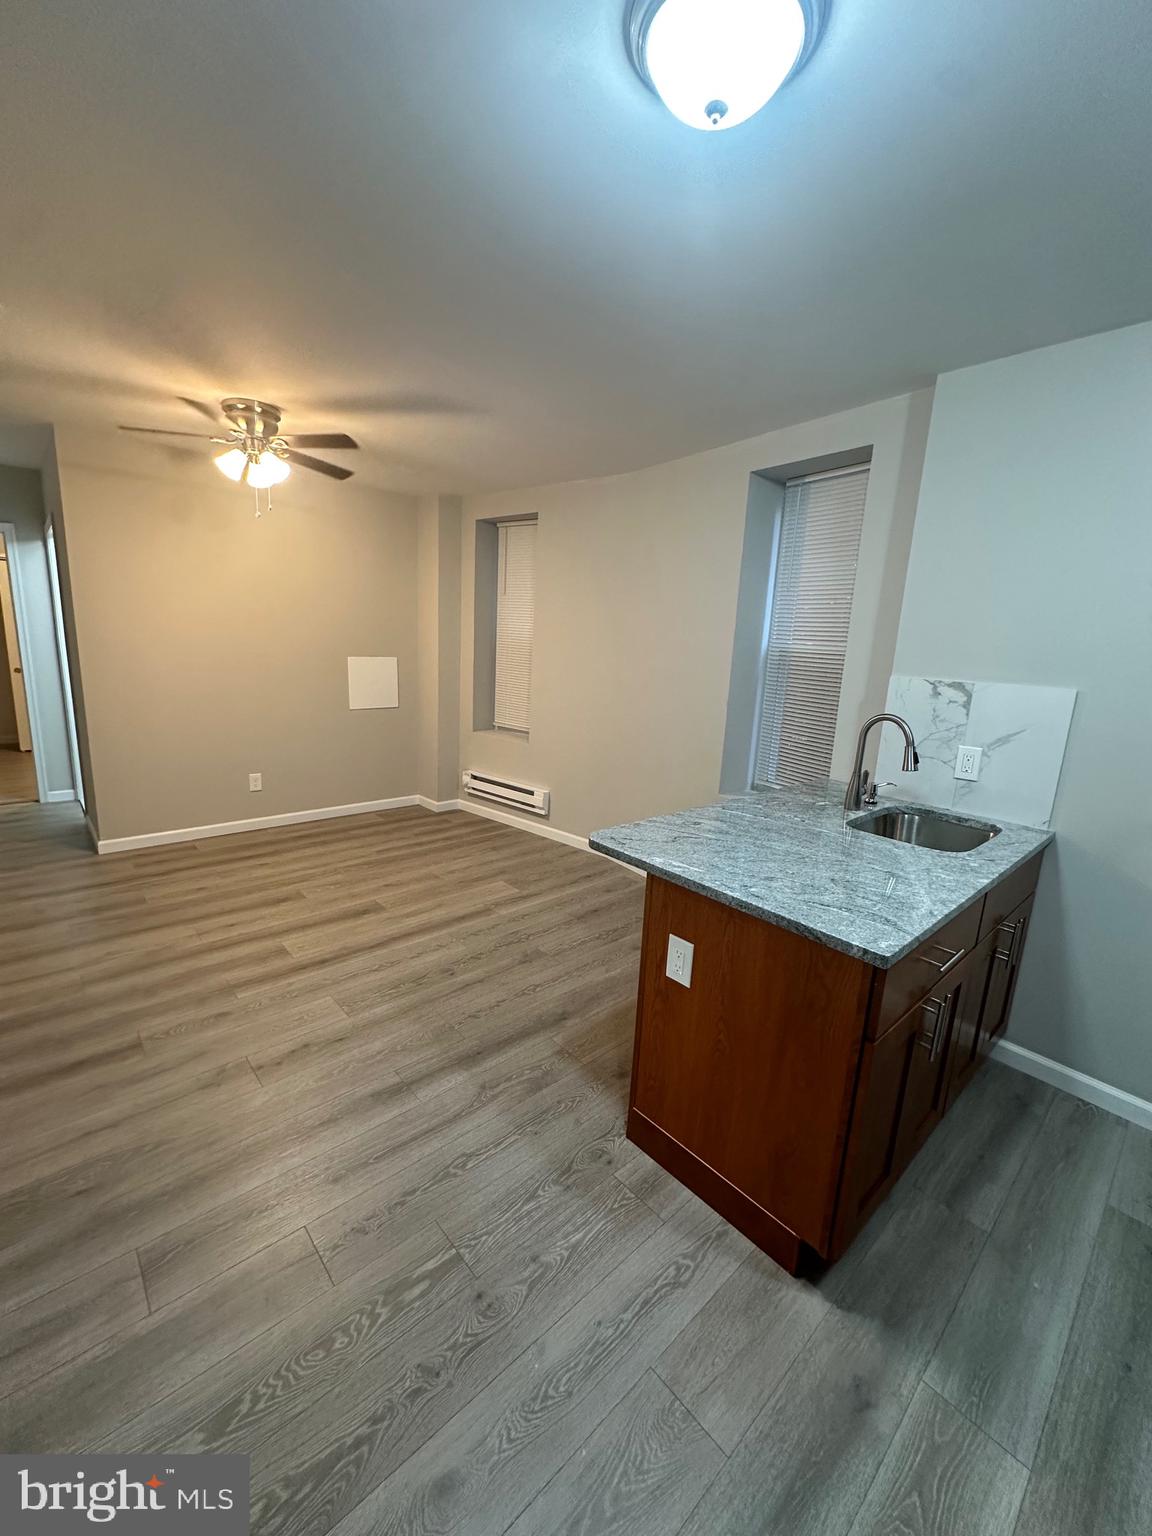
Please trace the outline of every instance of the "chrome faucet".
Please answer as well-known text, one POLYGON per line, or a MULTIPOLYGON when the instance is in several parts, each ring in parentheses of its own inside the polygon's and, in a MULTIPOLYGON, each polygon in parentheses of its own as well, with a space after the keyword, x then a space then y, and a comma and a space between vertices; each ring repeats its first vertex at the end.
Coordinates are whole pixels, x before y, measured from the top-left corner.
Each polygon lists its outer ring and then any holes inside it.
POLYGON ((862 767, 868 735, 873 727, 884 722, 893 723, 902 731, 905 741, 902 769, 906 772, 916 771, 919 766, 919 759, 913 734, 907 722, 896 714, 880 713, 869 718, 862 726, 859 734, 854 764, 845 795, 844 810, 845 816, 877 803, 877 792, 880 787, 889 787, 871 782, 868 770, 862 767))

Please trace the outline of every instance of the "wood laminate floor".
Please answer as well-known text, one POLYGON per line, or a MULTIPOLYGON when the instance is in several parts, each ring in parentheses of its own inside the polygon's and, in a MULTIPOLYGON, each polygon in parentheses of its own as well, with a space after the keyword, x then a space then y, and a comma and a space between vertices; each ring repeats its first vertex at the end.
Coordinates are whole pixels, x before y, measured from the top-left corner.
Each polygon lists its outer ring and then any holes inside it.
POLYGON ((0 810, 0 1450, 243 1451, 253 1460, 253 1531, 308 1536, 501 1536, 674 1536, 1138 1536, 1152 1525, 1152 1136, 1001 1067, 985 1070, 841 1264, 815 1285, 790 1279, 628 1143, 623 1132, 643 884, 605 860, 466 815, 399 811, 101 858, 92 855, 74 806, 0 810))
POLYGON ((12 802, 35 802, 38 795, 33 757, 31 752, 22 752, 12 744, 0 744, 0 805, 12 802))

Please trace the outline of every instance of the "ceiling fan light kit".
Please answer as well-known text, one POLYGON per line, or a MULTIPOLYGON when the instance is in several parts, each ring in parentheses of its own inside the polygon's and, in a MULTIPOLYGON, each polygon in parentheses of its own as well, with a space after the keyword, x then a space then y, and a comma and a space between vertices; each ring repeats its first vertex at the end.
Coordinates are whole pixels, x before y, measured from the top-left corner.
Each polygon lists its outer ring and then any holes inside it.
POLYGON ((754 116, 810 58, 818 43, 826 21, 829 0, 630 0, 624 31, 630 58, 641 79, 679 120, 704 132, 732 128, 754 116))
POLYGON ((240 448, 232 448, 216 456, 214 462, 219 470, 230 479, 236 482, 242 481, 249 467, 249 460, 246 454, 240 448))
POLYGON ((292 467, 272 450, 266 449, 248 466, 247 483, 257 489, 266 489, 287 479, 292 467))
MULTIPOLYGON (((245 397, 228 397, 220 402, 220 411, 228 426, 224 436, 204 436, 201 440, 223 446, 224 451, 213 456, 214 464, 229 480, 269 493, 267 503, 270 507, 270 488, 286 480, 294 466, 340 480, 351 478, 353 471, 300 451, 301 447, 354 450, 360 445, 345 433, 282 434, 279 429, 284 414, 276 405, 245 397)), ((122 430, 161 436, 200 437, 200 434, 141 427, 122 427, 122 430)), ((211 417, 215 412, 191 400, 185 402, 211 417)), ((262 511, 257 494, 257 516, 262 511)))

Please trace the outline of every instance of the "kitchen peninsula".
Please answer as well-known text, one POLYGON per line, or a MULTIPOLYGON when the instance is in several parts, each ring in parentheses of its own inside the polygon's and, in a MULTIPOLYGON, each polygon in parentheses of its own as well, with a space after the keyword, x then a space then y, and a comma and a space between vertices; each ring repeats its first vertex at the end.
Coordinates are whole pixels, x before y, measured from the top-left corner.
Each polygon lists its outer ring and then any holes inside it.
POLYGON ((844 820, 842 785, 826 789, 753 792, 714 805, 596 832, 589 846, 649 873, 628 1126, 629 1137, 793 1274, 813 1258, 838 1258, 969 1080, 1007 1024, 1043 852, 1051 833, 1003 824, 992 827, 916 806, 902 820, 944 843, 969 836, 986 839, 964 852, 900 842, 891 805, 844 820))

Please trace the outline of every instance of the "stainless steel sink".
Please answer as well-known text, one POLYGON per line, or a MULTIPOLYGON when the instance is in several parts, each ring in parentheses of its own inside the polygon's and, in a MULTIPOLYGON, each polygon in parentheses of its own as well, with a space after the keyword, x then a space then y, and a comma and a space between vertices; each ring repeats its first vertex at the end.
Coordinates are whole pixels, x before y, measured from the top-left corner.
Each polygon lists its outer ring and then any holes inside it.
POLYGON ((975 849, 997 835, 1001 829, 993 824, 967 820, 959 821, 928 811, 893 810, 878 811, 852 820, 847 824, 855 830, 936 851, 965 852, 975 849))

